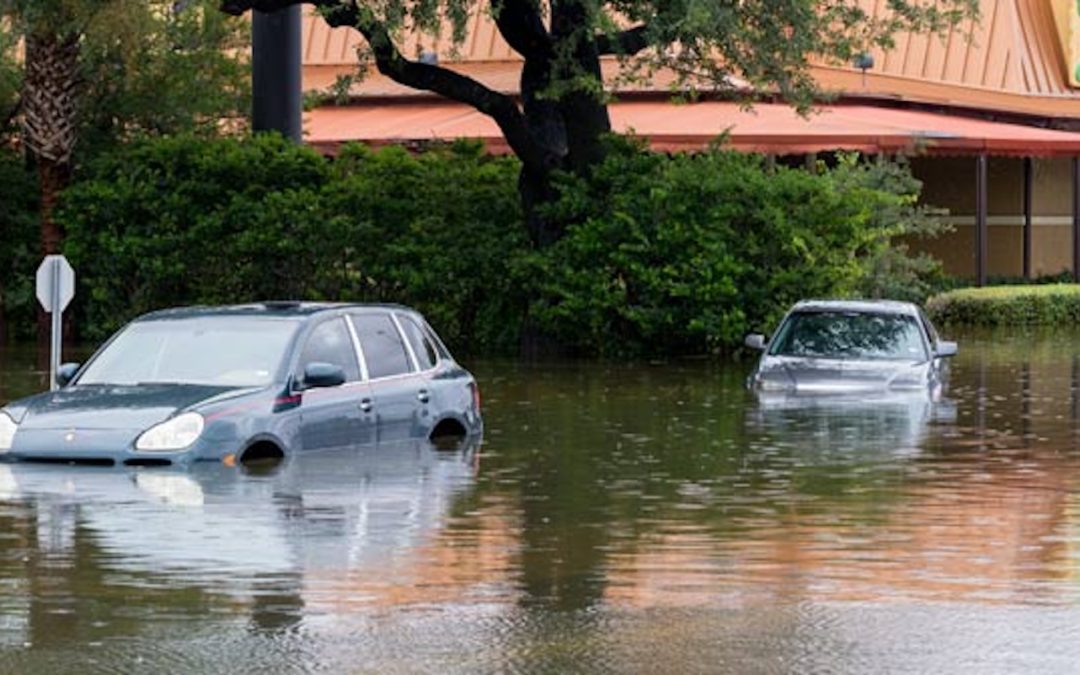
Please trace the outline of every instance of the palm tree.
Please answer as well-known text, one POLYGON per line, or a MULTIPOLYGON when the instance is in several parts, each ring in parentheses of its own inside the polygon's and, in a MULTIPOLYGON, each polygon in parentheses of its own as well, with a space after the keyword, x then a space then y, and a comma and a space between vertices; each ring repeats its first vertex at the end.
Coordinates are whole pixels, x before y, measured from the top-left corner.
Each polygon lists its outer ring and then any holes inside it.
POLYGON ((73 154, 78 137, 77 129, 80 34, 72 32, 58 32, 39 28, 26 36, 25 66, 21 107, 22 143, 34 160, 37 169, 40 191, 40 222, 42 251, 45 255, 59 253, 63 234, 53 215, 57 199, 70 180, 73 154))

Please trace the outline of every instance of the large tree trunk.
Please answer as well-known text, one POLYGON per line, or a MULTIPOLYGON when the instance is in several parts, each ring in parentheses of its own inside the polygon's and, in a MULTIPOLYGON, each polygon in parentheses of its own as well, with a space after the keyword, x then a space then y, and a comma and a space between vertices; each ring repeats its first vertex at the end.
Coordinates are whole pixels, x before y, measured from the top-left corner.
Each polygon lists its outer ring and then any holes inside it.
POLYGON ((551 47, 527 52, 520 81, 525 122, 535 142, 542 147, 550 162, 541 167, 524 162, 519 183, 519 191, 529 234, 535 246, 545 247, 562 238, 567 224, 559 222, 544 213, 543 207, 559 197, 552 181, 554 170, 562 170, 580 177, 587 177, 593 168, 604 159, 603 136, 612 130, 608 108, 595 91, 571 84, 587 75, 598 81, 602 78, 599 49, 590 35, 581 32, 581 25, 589 25, 588 8, 574 0, 552 3, 550 38, 554 44, 572 45, 572 58, 560 65, 551 47), (554 99, 549 95, 552 87, 562 88, 569 85, 574 87, 554 99))
MULTIPOLYGON (((77 138, 77 98, 79 46, 80 38, 77 34, 57 35, 50 31, 32 32, 26 39, 25 70, 22 98, 22 141, 34 159, 39 177, 41 250, 44 255, 60 253, 64 234, 53 216, 59 195, 70 181, 72 157, 77 138)), ((47 315, 39 310, 37 336, 39 359, 47 359, 50 328, 47 315)))

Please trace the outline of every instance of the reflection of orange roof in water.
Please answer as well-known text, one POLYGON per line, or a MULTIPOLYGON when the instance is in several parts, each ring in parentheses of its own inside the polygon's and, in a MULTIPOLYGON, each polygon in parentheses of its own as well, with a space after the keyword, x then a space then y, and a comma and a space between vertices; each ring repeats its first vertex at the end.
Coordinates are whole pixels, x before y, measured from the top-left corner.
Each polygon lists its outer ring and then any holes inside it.
POLYGON ((843 500, 827 499, 809 506, 765 515, 754 522, 742 522, 745 536, 725 535, 731 539, 723 544, 703 528, 659 537, 653 545, 620 555, 609 566, 609 584, 605 599, 614 604, 639 607, 711 605, 751 605, 776 602, 885 601, 917 601, 1025 604, 1053 599, 1057 591, 1047 589, 1047 598, 1038 594, 1045 582, 1063 580, 1074 574, 1069 549, 1069 488, 1076 469, 1064 466, 1056 457, 1017 459, 1012 468, 959 464, 941 467, 950 480, 912 486, 892 503, 861 512, 843 500))
MULTIPOLYGON (((818 64, 813 71, 824 88, 852 96, 926 103, 1054 117, 1080 117, 1080 93, 1069 87, 1067 65, 1050 0, 980 0, 981 20, 978 26, 963 25, 940 37, 909 33, 896 34, 894 49, 872 51, 876 65, 864 76, 854 67, 818 64), (964 38, 970 30, 971 40, 964 38)), ((440 61, 473 76, 500 91, 516 91, 521 59, 506 45, 482 10, 476 10, 470 20, 468 37, 457 55, 446 45, 407 36, 401 50, 411 57, 423 48, 439 52, 440 61)), ((364 45, 359 34, 349 29, 329 29, 319 17, 307 16, 304 25, 305 88, 325 88, 337 76, 355 69, 357 47, 364 45)), ((374 74, 353 90, 359 96, 409 97, 426 94, 409 90, 374 74)), ((869 12, 879 12, 886 5, 878 0, 858 0, 869 12)), ((666 94, 666 82, 662 79, 644 89, 666 94)), ((609 63, 606 71, 613 74, 615 63, 609 63)))
POLYGON ((394 607, 421 604, 500 602, 511 604, 516 601, 515 564, 521 544, 519 517, 512 510, 512 505, 502 499, 480 508, 466 518, 463 525, 445 527, 431 533, 431 538, 414 549, 401 550, 399 559, 388 560, 386 568, 376 569, 367 568, 308 572, 304 579, 305 607, 318 611, 381 607, 394 607))

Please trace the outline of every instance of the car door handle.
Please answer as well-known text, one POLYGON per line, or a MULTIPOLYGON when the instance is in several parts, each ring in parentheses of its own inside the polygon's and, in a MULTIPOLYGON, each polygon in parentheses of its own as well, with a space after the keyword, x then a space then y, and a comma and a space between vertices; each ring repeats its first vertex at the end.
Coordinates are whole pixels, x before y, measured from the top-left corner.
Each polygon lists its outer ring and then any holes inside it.
POLYGON ((359 406, 362 412, 367 413, 372 411, 373 407, 373 401, 369 398, 365 398, 360 401, 359 406))
POLYGON ((428 391, 425 389, 423 389, 418 392, 418 398, 421 403, 428 403, 430 399, 428 391))

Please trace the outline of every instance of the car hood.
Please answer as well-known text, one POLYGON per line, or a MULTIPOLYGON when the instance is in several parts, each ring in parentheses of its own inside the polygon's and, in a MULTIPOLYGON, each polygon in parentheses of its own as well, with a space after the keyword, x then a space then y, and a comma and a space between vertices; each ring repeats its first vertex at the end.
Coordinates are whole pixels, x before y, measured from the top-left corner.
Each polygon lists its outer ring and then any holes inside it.
POLYGON ((201 403, 211 402, 249 390, 226 387, 174 384, 148 384, 144 385, 95 385, 73 386, 41 394, 8 407, 17 416, 20 430, 43 429, 145 429, 168 418, 179 411, 201 403))
POLYGON ((855 360, 768 356, 762 359, 758 377, 769 378, 783 378, 796 392, 815 393, 855 393, 865 391, 879 391, 895 387, 911 388, 925 385, 930 362, 855 360))

